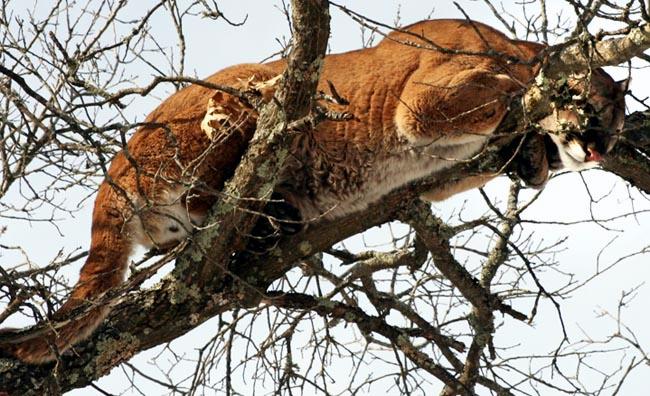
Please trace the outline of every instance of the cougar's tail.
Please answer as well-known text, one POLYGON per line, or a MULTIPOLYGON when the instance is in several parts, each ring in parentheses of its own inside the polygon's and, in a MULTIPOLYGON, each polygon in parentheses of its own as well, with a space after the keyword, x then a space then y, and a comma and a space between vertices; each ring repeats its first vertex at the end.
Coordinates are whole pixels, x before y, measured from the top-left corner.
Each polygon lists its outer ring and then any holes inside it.
POLYGON ((0 350, 10 354, 27 363, 44 363, 54 359, 56 349, 60 353, 89 336, 109 313, 111 304, 106 301, 97 302, 97 299, 110 289, 120 285, 123 281, 132 247, 132 242, 127 234, 124 220, 114 208, 102 206, 112 204, 99 198, 103 195, 108 195, 106 189, 100 189, 93 214, 92 237, 88 258, 81 270, 79 279, 68 299, 52 317, 51 325, 31 336, 28 331, 17 341, 0 344, 0 350), (78 308, 80 312, 73 312, 78 308))

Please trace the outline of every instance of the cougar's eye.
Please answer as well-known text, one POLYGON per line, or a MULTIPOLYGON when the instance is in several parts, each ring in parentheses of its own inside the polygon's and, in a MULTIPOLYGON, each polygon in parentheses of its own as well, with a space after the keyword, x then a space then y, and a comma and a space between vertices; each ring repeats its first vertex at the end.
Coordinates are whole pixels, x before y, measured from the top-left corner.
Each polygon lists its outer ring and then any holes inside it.
POLYGON ((584 116, 591 120, 592 118, 597 119, 602 118, 602 109, 600 109, 595 106, 591 103, 586 101, 582 107, 584 114, 584 116))

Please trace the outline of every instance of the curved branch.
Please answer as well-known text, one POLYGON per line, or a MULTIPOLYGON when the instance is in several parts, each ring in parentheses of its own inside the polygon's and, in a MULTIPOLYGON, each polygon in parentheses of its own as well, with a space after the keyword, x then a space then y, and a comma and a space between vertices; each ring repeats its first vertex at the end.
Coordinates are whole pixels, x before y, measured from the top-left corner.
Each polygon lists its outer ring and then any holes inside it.
POLYGON ((590 46, 590 48, 585 48, 584 43, 580 42, 567 46, 562 45, 555 48, 551 47, 552 54, 545 69, 545 74, 550 77, 554 77, 563 74, 567 75, 582 72, 590 67, 595 68, 622 64, 641 54, 650 47, 650 23, 638 27, 632 28, 625 36, 599 41, 590 46))

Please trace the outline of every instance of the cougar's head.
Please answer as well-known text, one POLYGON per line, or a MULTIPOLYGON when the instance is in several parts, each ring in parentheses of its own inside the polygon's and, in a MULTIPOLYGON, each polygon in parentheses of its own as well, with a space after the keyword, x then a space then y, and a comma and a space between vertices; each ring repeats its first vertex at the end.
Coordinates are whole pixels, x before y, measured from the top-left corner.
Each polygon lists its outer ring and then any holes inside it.
POLYGON ((547 151, 550 168, 555 170, 565 168, 572 170, 582 170, 596 166, 613 147, 623 128, 625 112, 625 95, 628 88, 629 79, 616 82, 606 73, 600 69, 596 69, 588 76, 579 76, 569 80, 560 91, 563 96, 553 114, 540 121, 540 126, 548 131, 547 138, 547 151))

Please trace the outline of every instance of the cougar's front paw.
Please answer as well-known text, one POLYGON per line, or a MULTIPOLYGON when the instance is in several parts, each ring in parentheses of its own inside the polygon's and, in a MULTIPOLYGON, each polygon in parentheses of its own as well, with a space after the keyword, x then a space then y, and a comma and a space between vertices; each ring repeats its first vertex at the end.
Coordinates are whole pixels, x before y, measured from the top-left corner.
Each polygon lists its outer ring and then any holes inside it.
POLYGON ((525 137, 515 159, 516 165, 516 172, 519 177, 527 186, 535 188, 540 188, 544 186, 549 177, 549 165, 547 157, 545 144, 543 135, 535 133, 528 133, 525 137))

